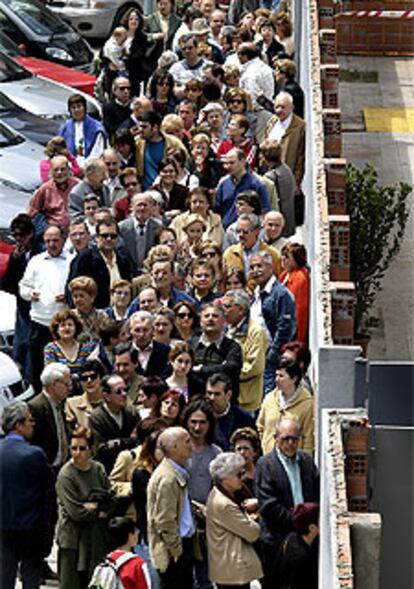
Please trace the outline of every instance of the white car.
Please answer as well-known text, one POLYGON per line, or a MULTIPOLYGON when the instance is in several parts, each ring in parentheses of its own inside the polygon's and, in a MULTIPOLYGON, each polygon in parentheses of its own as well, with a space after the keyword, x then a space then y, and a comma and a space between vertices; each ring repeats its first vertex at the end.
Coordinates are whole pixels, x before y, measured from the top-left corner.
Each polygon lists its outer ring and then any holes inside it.
POLYGON ((22 376, 18 367, 14 360, 4 352, 0 352, 0 415, 4 407, 16 401, 27 401, 35 395, 35 392, 31 384, 26 381, 22 376))
POLYGON ((143 6, 143 0, 105 0, 105 2, 90 0, 48 0, 48 7, 65 21, 69 22, 82 36, 89 38, 107 38, 119 23, 125 13, 131 8, 138 7, 142 10, 143 6))

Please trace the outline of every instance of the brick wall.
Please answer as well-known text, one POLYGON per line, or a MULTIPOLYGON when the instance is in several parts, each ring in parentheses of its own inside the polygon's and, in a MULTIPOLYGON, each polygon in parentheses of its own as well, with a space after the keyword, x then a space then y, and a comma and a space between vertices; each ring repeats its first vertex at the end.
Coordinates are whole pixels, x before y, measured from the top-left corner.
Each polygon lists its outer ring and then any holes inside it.
POLYGON ((320 81, 322 97, 322 111, 325 181, 328 207, 327 216, 329 227, 329 270, 332 313, 332 337, 335 344, 353 345, 353 321, 355 301, 355 287, 350 281, 350 233, 349 218, 346 213, 345 189, 346 185, 346 161, 342 156, 342 124, 338 98, 339 82, 339 66, 337 62, 337 33, 334 28, 330 28, 337 5, 333 0, 319 0, 318 7, 320 58, 320 81))
POLYGON ((369 440, 369 432, 368 421, 365 419, 349 420, 342 428, 343 439, 345 458, 345 475, 349 511, 364 512, 368 511, 368 462, 369 440))
POLYGON ((337 14, 334 19, 337 34, 337 51, 341 54, 382 55, 396 55, 407 56, 414 55, 414 18, 368 17, 349 16, 345 14, 337 14))

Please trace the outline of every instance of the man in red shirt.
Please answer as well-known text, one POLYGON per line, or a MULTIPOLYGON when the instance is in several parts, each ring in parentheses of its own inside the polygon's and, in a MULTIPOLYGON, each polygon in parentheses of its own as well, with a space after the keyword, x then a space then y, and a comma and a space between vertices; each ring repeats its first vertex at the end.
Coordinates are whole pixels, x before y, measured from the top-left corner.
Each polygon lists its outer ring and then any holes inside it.
POLYGON ((68 159, 64 156, 55 156, 51 161, 51 172, 52 178, 40 186, 33 195, 28 208, 27 213, 32 220, 39 213, 44 213, 48 224, 52 224, 63 228, 66 234, 69 226, 68 196, 73 187, 79 182, 79 179, 71 176, 71 168, 68 159))

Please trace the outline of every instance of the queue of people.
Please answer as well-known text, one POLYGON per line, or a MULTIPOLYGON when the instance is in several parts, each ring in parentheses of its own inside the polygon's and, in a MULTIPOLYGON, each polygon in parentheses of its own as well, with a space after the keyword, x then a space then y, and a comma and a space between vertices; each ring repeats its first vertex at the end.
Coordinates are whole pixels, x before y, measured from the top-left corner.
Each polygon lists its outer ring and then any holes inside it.
POLYGON ((31 401, 10 404, 3 410, 0 465, 3 488, 1 519, 2 588, 13 589, 19 564, 24 588, 35 589, 46 579, 58 576, 60 589, 102 586, 102 576, 112 569, 127 589, 246 588, 256 579, 267 589, 317 587, 319 475, 314 462, 314 393, 308 377, 311 270, 298 228, 303 223, 305 198, 301 185, 305 168, 304 94, 295 78, 294 36, 288 3, 199 0, 183 5, 170 0, 148 1, 149 17, 131 7, 101 49, 102 69, 99 84, 104 113, 102 123, 88 116, 83 96, 75 94, 68 101, 69 116, 58 136, 50 140, 39 168, 42 182, 26 210, 12 220, 10 229, 16 243, 0 286, 17 297, 17 308, 13 356, 37 394, 31 401), (45 564, 54 541, 58 544, 58 574, 45 564))

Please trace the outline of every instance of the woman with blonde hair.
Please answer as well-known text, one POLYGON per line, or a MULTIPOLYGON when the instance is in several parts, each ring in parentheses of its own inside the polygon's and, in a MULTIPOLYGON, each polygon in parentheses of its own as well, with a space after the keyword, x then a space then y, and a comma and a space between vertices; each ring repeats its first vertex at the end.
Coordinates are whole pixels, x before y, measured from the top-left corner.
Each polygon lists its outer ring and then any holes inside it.
POLYGON ((68 287, 72 297, 73 303, 75 307, 74 311, 77 316, 83 323, 83 330, 81 336, 81 341, 92 341, 96 343, 99 339, 99 329, 109 320, 104 310, 96 309, 95 304, 98 288, 94 279, 87 276, 79 276, 71 280, 68 287))

